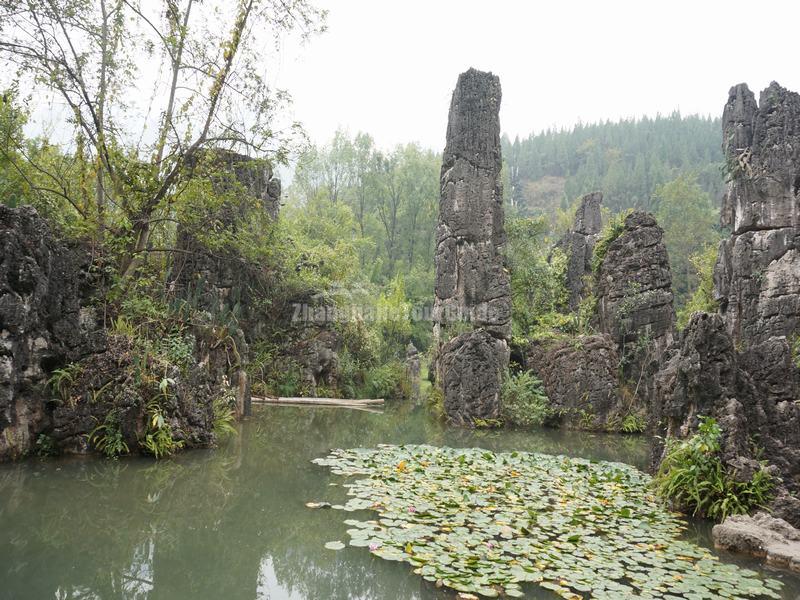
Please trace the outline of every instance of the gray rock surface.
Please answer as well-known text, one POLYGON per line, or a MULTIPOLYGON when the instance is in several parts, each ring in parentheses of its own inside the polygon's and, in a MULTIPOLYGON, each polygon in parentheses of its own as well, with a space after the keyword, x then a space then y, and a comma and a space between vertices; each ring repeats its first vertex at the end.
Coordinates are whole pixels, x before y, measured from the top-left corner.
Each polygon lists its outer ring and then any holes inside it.
POLYGON ((570 231, 556 244, 555 248, 563 252, 567 258, 567 268, 565 284, 568 292, 568 307, 572 312, 577 310, 584 295, 586 284, 586 279, 592 275, 593 248, 602 229, 601 205, 603 197, 601 192, 593 192, 581 198, 581 203, 576 212, 574 223, 570 231))
POLYGON ((218 209, 189 225, 179 227, 171 274, 173 285, 178 293, 198 307, 214 315, 221 313, 232 313, 241 325, 233 331, 239 364, 230 365, 226 362, 212 365, 216 380, 221 383, 225 379, 236 388, 240 408, 244 414, 249 414, 250 398, 248 379, 245 368, 249 358, 248 334, 257 331, 262 315, 256 313, 257 295, 252 291, 261 276, 256 265, 251 264, 235 252, 212 251, 203 241, 203 236, 212 223, 216 230, 236 231, 243 223, 258 216, 255 212, 262 211, 273 221, 278 218, 281 192, 281 181, 274 177, 269 162, 222 150, 203 152, 193 166, 194 176, 209 179, 215 193, 229 195, 218 209))
POLYGON ((499 413, 499 392, 502 375, 508 363, 508 342, 511 332, 511 304, 509 280, 504 264, 503 251, 506 241, 500 175, 501 163, 499 112, 501 93, 499 79, 492 74, 471 69, 460 75, 451 102, 441 176, 440 214, 436 232, 435 266, 434 339, 437 350, 436 375, 443 388, 445 408, 450 421, 467 425, 475 418, 495 418, 499 413), (467 332, 450 339, 465 328, 463 322, 468 320, 467 332), (497 354, 497 360, 488 358, 492 352, 497 354), (475 399, 468 396, 473 392, 479 394, 475 399))
POLYGON ((730 177, 721 215, 722 224, 732 230, 731 236, 722 242, 715 270, 715 294, 735 343, 744 347, 763 342, 773 337, 798 335, 800 325, 800 95, 785 89, 773 82, 761 94, 758 106, 752 93, 744 83, 731 88, 723 117, 723 148, 730 173, 730 177))
MULTIPOLYGON (((763 459, 770 465, 777 482, 776 497, 771 506, 773 513, 800 527, 800 504, 797 500, 798 484, 800 477, 800 412, 794 400, 778 400, 779 395, 769 394, 768 389, 780 390, 780 394, 797 393, 797 378, 791 376, 790 355, 783 339, 759 346, 759 354, 738 354, 722 316, 696 312, 683 333, 681 344, 673 349, 656 379, 656 393, 651 409, 651 418, 660 439, 688 437, 697 430, 700 416, 714 416, 722 430, 722 461, 741 480, 749 480, 763 459)), ((654 449, 654 466, 660 464, 665 449, 658 442, 654 449)))
MULTIPOLYGON (((723 461, 736 476, 747 480, 759 466, 758 459, 768 462, 778 483, 771 511, 795 526, 800 526, 800 372, 792 348, 800 323, 800 257, 798 251, 800 232, 800 96, 773 83, 761 95, 759 103, 744 83, 731 88, 723 117, 723 147, 730 175, 721 215, 722 224, 732 229, 730 236, 721 243, 714 272, 715 294, 720 303, 720 315, 695 314, 657 379, 657 393, 652 412, 656 428, 663 436, 686 437, 695 431, 701 414, 715 417, 723 429, 723 461)), ((655 463, 659 462, 664 450, 656 448, 655 463)))
POLYGON ((600 332, 610 335, 617 345, 622 363, 623 378, 636 389, 639 396, 649 400, 652 396, 652 380, 660 365, 665 352, 673 342, 675 325, 671 272, 662 230, 650 214, 636 211, 626 217, 622 233, 608 245, 607 251, 595 275, 594 290, 597 300, 597 327, 600 332))
POLYGON ((106 340, 99 314, 90 305, 96 283, 90 271, 91 261, 89 253, 83 248, 60 241, 32 207, 14 209, 0 205, 0 363, 0 461, 22 456, 34 447, 38 433, 49 425, 50 414, 46 405, 48 380, 55 369, 104 349, 106 340))
POLYGON ((406 347, 405 370, 405 375, 410 385, 410 394, 411 398, 415 403, 419 404, 421 400, 421 364, 419 351, 413 343, 410 341, 406 347))
POLYGON ((525 352, 526 368, 532 371, 541 379, 554 412, 549 424, 569 429, 594 430, 598 431, 619 430, 625 417, 634 413, 644 419, 644 407, 635 404, 635 399, 625 400, 619 392, 618 379, 619 359, 614 341, 609 335, 592 335, 557 341, 532 342, 525 352))
POLYGON ((766 563, 772 566, 800 572, 800 531, 781 519, 775 518, 763 513, 757 513, 752 516, 738 515, 729 517, 722 523, 715 526, 711 531, 716 548, 728 551, 747 554, 760 558, 764 558, 766 563))
POLYGON ((506 341, 494 336, 484 329, 480 329, 467 333, 461 334, 453 338, 442 347, 439 359, 444 395, 444 409, 449 421, 454 424, 466 426, 474 426, 476 420, 491 421, 500 419, 502 376, 508 364, 510 352, 506 341))
MULTIPOLYGON (((161 394, 157 382, 142 382, 135 369, 142 356, 125 337, 107 335, 99 311, 92 306, 101 288, 92 268, 91 255, 80 245, 61 241, 32 207, 11 209, 0 204, 0 404, 0 462, 34 452, 40 436, 47 438, 50 450, 71 453, 89 452, 89 433, 112 417, 132 453, 137 451, 146 428, 148 400, 161 394), (58 387, 47 384, 57 369, 69 368, 72 375, 58 387)), ((213 444, 213 397, 223 392, 213 378, 214 365, 230 361, 226 346, 220 344, 211 327, 196 325, 196 360, 185 372, 173 365, 158 365, 158 376, 172 379, 171 392, 160 404, 176 438, 187 447, 213 444)))

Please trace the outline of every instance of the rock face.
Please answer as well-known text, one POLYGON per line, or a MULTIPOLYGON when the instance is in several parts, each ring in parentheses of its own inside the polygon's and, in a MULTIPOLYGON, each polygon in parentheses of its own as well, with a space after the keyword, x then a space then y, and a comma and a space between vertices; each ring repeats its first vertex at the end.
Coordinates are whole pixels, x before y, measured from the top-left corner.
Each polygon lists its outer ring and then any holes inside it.
POLYGON ((500 177, 501 161, 499 114, 501 95, 499 79, 494 75, 470 69, 459 77, 451 102, 441 176, 440 214, 437 227, 435 256, 436 276, 433 314, 435 343, 439 350, 436 365, 436 377, 442 384, 448 418, 455 423, 469 424, 474 419, 498 414, 502 374, 508 363, 508 343, 511 331, 511 305, 509 279, 504 266, 503 251, 506 241, 500 177), (477 329, 451 339, 456 331, 464 329, 462 321, 469 321, 468 329, 477 329), (481 397, 472 399, 467 396, 466 391, 478 391, 481 397), (484 362, 491 355, 499 359, 484 362))
MULTIPOLYGON (((797 497, 800 474, 800 412, 793 401, 778 401, 767 391, 771 387, 798 390, 796 375, 792 377, 791 356, 779 352, 755 358, 737 353, 722 316, 696 313, 685 330, 680 347, 673 350, 664 367, 657 376, 652 418, 660 438, 685 438, 697 430, 700 416, 714 416, 722 430, 722 460, 732 473, 745 482, 760 468, 759 460, 767 460, 777 480, 776 497, 771 508, 773 513, 800 527, 800 502, 797 497), (762 365, 761 370, 753 370, 754 365, 762 365)), ((654 465, 659 464, 663 457, 663 446, 656 444, 654 465)))
POLYGON ((410 342, 406 347, 405 370, 405 375, 410 385, 410 397, 417 405, 421 400, 420 388, 421 390, 421 365, 419 352, 414 343, 410 342))
POLYGON ((800 325, 800 95, 785 89, 773 82, 761 95, 759 104, 745 84, 732 87, 723 114, 723 148, 730 172, 730 179, 722 211, 721 223, 732 230, 731 236, 721 243, 715 271, 715 293, 728 328, 736 343, 746 348, 774 337, 798 335, 800 325))
POLYGON ((591 276, 592 268, 593 248, 602 229, 601 207, 603 196, 601 192, 594 192, 584 196, 576 213, 574 223, 571 230, 556 244, 555 248, 563 252, 567 258, 567 268, 565 284, 569 295, 568 300, 568 307, 570 311, 576 311, 579 307, 580 303, 583 298, 586 285, 586 278, 591 276))
POLYGON ((774 518, 764 513, 758 513, 752 516, 737 515, 728 518, 721 524, 714 526, 712 533, 715 546, 720 549, 728 551, 749 554, 756 557, 765 558, 767 564, 800 572, 800 531, 781 519, 774 518))
POLYGON ((249 271, 239 256, 214 252, 203 242, 203 236, 212 224, 216 230, 235 230, 256 211, 262 211, 273 220, 277 218, 279 212, 281 187, 280 181, 272 176, 272 170, 268 163, 227 151, 215 151, 204 154, 194 167, 195 176, 210 179, 214 193, 228 196, 221 206, 206 214, 197 216, 191 225, 184 225, 179 229, 171 276, 177 290, 186 297, 192 297, 203 307, 214 312, 231 308, 237 304, 247 303, 247 290, 255 275, 249 271))
POLYGON ((0 205, 0 332, 0 461, 18 457, 30 451, 35 444, 38 433, 48 425, 49 413, 45 404, 45 389, 52 372, 68 363, 103 350, 105 346, 105 335, 96 312, 90 305, 94 284, 90 269, 90 255, 82 248, 68 245, 58 240, 32 207, 13 209, 0 205))
POLYGON ((542 381, 554 413, 549 424, 569 429, 595 430, 599 431, 620 430, 626 416, 630 415, 632 407, 627 405, 618 390, 618 371, 619 359, 614 341, 609 335, 593 335, 553 342, 533 342, 526 351, 526 368, 534 372, 542 381))
POLYGON ((62 398, 53 403, 51 425, 46 431, 58 450, 67 453, 85 453, 90 451, 90 435, 98 425, 105 425, 117 430, 131 452, 138 451, 140 442, 148 432, 147 428, 152 416, 148 409, 148 400, 157 396, 160 412, 171 429, 172 437, 186 448, 211 446, 214 441, 212 400, 220 391, 220 387, 214 382, 207 364, 192 364, 185 371, 174 365, 158 366, 159 375, 171 379, 167 394, 159 395, 158 382, 145 383, 141 376, 137 377, 137 360, 140 354, 127 337, 109 336, 107 350, 89 356, 76 364, 79 371, 72 382, 62 387, 62 398))
POLYGON ((454 424, 472 426, 476 420, 491 421, 500 419, 502 374, 509 364, 509 350, 506 341, 491 335, 486 329, 480 329, 455 336, 442 347, 439 360, 444 394, 444 408, 449 420, 454 424))
POLYGON ((273 222, 279 216, 281 185, 280 180, 274 177, 270 163, 227 151, 217 150, 202 154, 193 167, 195 175, 209 180, 215 193, 226 198, 220 207, 196 220, 193 227, 183 226, 178 231, 176 252, 173 259, 172 276, 173 285, 182 296, 212 314, 232 313, 243 326, 233 329, 238 364, 230 365, 227 361, 210 365, 218 383, 227 380, 238 390, 237 408, 240 414, 249 414, 250 404, 249 382, 245 368, 249 358, 248 340, 243 330, 257 331, 259 318, 254 309, 256 302, 251 289, 260 276, 256 268, 234 252, 212 251, 201 237, 212 223, 215 230, 228 230, 234 232, 244 223, 257 218, 260 210, 273 222))
POLYGON ((0 461, 18 458, 36 450, 75 453, 89 452, 89 436, 100 424, 112 425, 132 452, 136 452, 150 422, 148 403, 155 396, 176 440, 188 447, 213 444, 213 398, 224 392, 212 377, 213 365, 229 360, 227 348, 221 346, 211 327, 196 327, 195 360, 183 370, 173 365, 155 364, 156 359, 149 356, 147 377, 136 370, 142 367, 142 353, 133 348, 129 338, 107 335, 97 310, 92 305, 100 283, 93 274, 91 256, 83 247, 60 241, 32 207, 13 209, 0 205, 0 341, 0 461), (172 381, 166 394, 158 388, 161 376, 172 381), (37 444, 43 438, 47 440, 46 449, 37 444))
POLYGON ((669 260, 663 240, 663 232, 651 214, 636 211, 627 216, 621 234, 609 244, 595 277, 595 293, 597 297, 597 324, 600 332, 610 335, 617 345, 622 362, 624 378, 635 385, 641 397, 650 399, 652 391, 649 386, 665 352, 673 341, 675 317, 669 260))
MULTIPOLYGON (((789 342, 797 337, 800 314, 800 266, 798 262, 800 165, 800 96, 773 83, 762 93, 759 105, 746 85, 736 85, 730 91, 723 118, 723 146, 731 175, 722 211, 722 223, 732 229, 730 237, 722 242, 714 273, 716 298, 720 301, 720 315, 695 314, 683 335, 682 345, 675 349, 658 378, 653 414, 663 436, 686 437, 696 430, 699 415, 715 416, 723 431, 723 461, 736 476, 748 480, 762 459, 768 463, 778 482, 772 512, 795 526, 800 526, 800 390, 800 373, 789 342)), ((661 450, 656 449, 656 464, 661 460, 661 450)))

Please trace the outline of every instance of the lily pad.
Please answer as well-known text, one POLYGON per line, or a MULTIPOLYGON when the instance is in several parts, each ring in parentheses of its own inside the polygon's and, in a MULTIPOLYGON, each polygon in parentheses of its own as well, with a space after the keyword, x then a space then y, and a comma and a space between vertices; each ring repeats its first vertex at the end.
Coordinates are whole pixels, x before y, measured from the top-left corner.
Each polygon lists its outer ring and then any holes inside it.
POLYGON ((339 541, 331 541, 326 543, 324 547, 329 550, 341 550, 345 548, 345 544, 343 542, 339 541))
MULTIPOLYGON (((421 577, 467 595, 521 597, 521 584, 540 586, 565 598, 643 598, 761 600, 780 597, 781 581, 760 578, 758 573, 720 562, 711 552, 681 538, 685 521, 665 509, 650 493, 650 477, 629 465, 521 452, 495 453, 484 450, 382 445, 377 449, 333 450, 329 456, 313 461, 347 478, 343 483, 351 500, 331 508, 350 512, 370 510, 379 514, 375 521, 346 520, 351 547, 363 547, 382 559, 409 563, 421 577)), ((342 542, 330 542, 324 547, 336 550, 345 548, 342 542)))

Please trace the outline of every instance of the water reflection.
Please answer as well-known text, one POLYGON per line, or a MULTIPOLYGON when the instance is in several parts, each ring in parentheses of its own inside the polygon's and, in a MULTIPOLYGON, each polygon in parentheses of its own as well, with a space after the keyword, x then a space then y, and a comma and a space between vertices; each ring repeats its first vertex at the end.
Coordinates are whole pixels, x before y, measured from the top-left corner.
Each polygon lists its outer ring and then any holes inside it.
POLYGON ((398 407, 381 414, 326 408, 267 407, 242 427, 240 435, 218 451, 194 451, 160 463, 138 458, 114 461, 75 458, 45 462, 36 460, 0 467, 0 599, 145 599, 286 600, 290 599, 363 600, 452 598, 411 573, 408 565, 383 561, 358 548, 335 552, 322 548, 327 540, 347 540, 341 514, 305 508, 306 500, 340 501, 345 495, 325 470, 309 462, 334 447, 373 446, 379 443, 424 443, 557 453, 646 465, 648 450, 641 438, 550 431, 530 432, 474 432, 445 429, 417 409, 398 407))

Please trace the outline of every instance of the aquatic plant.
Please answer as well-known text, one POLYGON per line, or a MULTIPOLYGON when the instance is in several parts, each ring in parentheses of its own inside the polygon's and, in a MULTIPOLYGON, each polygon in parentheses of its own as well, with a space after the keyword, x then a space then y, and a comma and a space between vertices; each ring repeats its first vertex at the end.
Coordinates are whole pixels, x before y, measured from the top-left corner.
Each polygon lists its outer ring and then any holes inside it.
MULTIPOLYGON (((524 585, 535 584, 568 599, 672 598, 712 599, 724 597, 732 600, 779 598, 780 582, 761 578, 757 573, 718 561, 709 551, 679 538, 684 525, 678 516, 665 510, 649 490, 650 477, 629 465, 522 452, 494 453, 485 450, 383 445, 375 449, 333 450, 329 456, 312 461, 350 479, 344 484, 352 498, 331 508, 349 512, 375 510, 379 517, 368 520, 347 519, 349 546, 366 548, 378 558, 409 563, 424 579, 470 595, 523 597, 524 585)), ((342 549, 343 543, 327 542, 329 550, 342 549)))
POLYGON ((763 507, 769 502, 774 485, 771 475, 763 468, 757 470, 749 481, 739 481, 727 471, 719 456, 722 431, 714 418, 701 417, 698 432, 685 440, 671 440, 667 448, 666 455, 654 479, 655 488, 659 494, 681 510, 721 521, 732 514, 744 514, 763 507))

